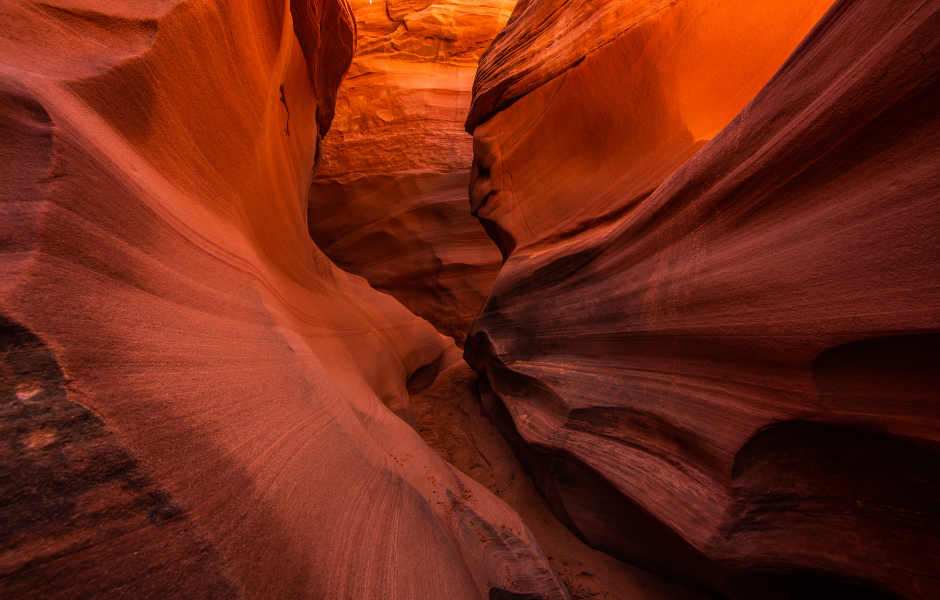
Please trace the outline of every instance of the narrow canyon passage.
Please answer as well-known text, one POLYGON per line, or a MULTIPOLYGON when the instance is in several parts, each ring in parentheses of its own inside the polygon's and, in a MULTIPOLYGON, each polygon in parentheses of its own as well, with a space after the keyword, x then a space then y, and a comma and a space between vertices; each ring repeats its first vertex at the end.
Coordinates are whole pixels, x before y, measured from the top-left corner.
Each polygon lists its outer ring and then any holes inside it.
POLYGON ((423 438, 451 464, 466 473, 516 510, 533 533, 554 568, 574 599, 618 600, 624 598, 640 600, 704 600, 714 596, 701 588, 681 584, 645 571, 588 546, 554 515, 539 493, 526 469, 515 456, 505 437, 485 414, 479 393, 477 376, 464 362, 443 372, 432 386, 412 397, 419 430, 423 438))
POLYGON ((940 180, 940 1, 806 0, 136 0, 6 0, 0 3, 0 599, 124 598, 597 600, 806 600, 839 598, 928 600, 940 597, 940 180))

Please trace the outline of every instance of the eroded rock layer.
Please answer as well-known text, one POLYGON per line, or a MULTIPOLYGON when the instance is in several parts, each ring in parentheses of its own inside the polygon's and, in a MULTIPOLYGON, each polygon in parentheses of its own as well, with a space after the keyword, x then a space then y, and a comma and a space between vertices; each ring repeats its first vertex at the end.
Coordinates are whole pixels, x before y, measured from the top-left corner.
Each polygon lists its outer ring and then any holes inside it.
POLYGON ((506 255, 515 248, 543 241, 559 241, 614 219, 631 210, 740 112, 772 75, 827 8, 832 0, 776 0, 758 5, 703 0, 654 3, 658 8, 651 13, 647 3, 615 0, 608 2, 574 2, 561 9, 550 2, 529 3, 516 13, 483 59, 475 85, 474 106, 466 124, 475 135, 471 208, 506 255), (501 103, 486 105, 491 90, 504 90, 501 103), (529 22, 538 17, 553 24, 551 28, 529 22), (597 19, 608 13, 615 22, 597 19), (491 118, 493 111, 504 105, 503 110, 491 118))
POLYGON ((359 49, 338 97, 334 131, 324 144, 324 162, 310 189, 308 216, 310 232, 317 245, 342 268, 366 278, 372 286, 391 295, 461 344, 486 296, 501 262, 499 252, 467 209, 466 193, 472 156, 472 140, 462 129, 471 99, 470 91, 479 58, 509 16, 514 0, 487 0, 470 4, 447 1, 356 0, 352 3, 359 29, 359 49))
POLYGON ((837 0, 777 71, 778 65, 826 8, 826 3, 750 3, 691 1, 664 3, 562 3, 535 0, 520 7, 481 64, 468 126, 475 129, 473 207, 508 259, 468 338, 466 356, 490 399, 505 405, 505 424, 551 507, 594 546, 635 562, 701 581, 735 598, 940 597, 940 504, 940 258, 935 247, 940 234, 940 41, 940 1, 837 0), (596 43, 604 12, 636 11, 631 28, 610 29, 602 46, 596 43), (701 42, 713 51, 716 62, 692 60, 701 42))
POLYGON ((492 494, 445 463, 401 418, 410 415, 407 381, 425 380, 457 359, 455 345, 393 299, 335 267, 310 240, 303 213, 321 138, 330 123, 336 91, 355 50, 355 24, 345 0, 161 1, 127 3, 91 0, 20 1, 0 6, 0 391, 0 596, 7 598, 468 598, 569 596, 518 516, 492 494))
POLYGON ((612 600, 714 600, 714 595, 700 589, 693 589, 623 562, 603 552, 588 547, 551 513, 533 482, 494 422, 499 418, 488 412, 481 402, 476 375, 464 361, 460 361, 434 380, 433 385, 411 397, 422 437, 450 463, 492 491, 517 511, 537 538, 541 547, 575 599, 612 600))

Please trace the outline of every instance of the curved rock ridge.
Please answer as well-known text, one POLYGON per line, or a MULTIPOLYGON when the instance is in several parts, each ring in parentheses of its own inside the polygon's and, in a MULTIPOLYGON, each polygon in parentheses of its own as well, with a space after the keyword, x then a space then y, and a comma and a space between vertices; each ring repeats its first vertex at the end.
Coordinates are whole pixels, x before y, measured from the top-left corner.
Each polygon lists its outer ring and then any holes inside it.
MULTIPOLYGON (((629 31, 475 128, 474 200, 508 259, 468 337, 465 356, 480 376, 486 402, 505 406, 504 424, 553 510, 590 544, 622 558, 704 583, 733 598, 940 598, 940 482, 940 254, 940 104, 940 2, 883 3, 876 0, 837 0, 754 99, 697 153, 693 126, 673 147, 665 139, 688 121, 640 102, 661 99, 672 109, 670 88, 657 84, 649 94, 635 92, 633 66, 660 47, 648 43, 671 18, 666 13, 629 31), (623 127, 636 121, 623 113, 648 116, 651 122, 634 137, 623 127), (483 215, 498 188, 510 203, 483 215), (613 176, 616 163, 629 178, 613 176)), ((534 1, 518 9, 506 31, 527 35, 520 19, 530 11, 558 12, 557 21, 578 18, 577 6, 534 1)), ((525 58, 498 41, 483 62, 508 72, 525 68, 525 58)), ((673 38, 670 52, 678 53, 683 40, 673 38)), ((477 90, 489 76, 481 67, 477 90)), ((644 81, 662 81, 651 69, 644 81)))
POLYGON ((294 32, 307 60, 308 72, 319 102, 316 117, 318 132, 321 138, 327 134, 334 117, 336 95, 350 63, 355 50, 356 26, 348 1, 314 2, 307 0, 290 0, 290 7, 294 32))
POLYGON ((605 11, 588 12, 582 3, 566 4, 564 10, 551 11, 552 2, 528 3, 519 9, 485 58, 475 85, 475 101, 483 101, 495 67, 506 76, 496 80, 528 94, 475 128, 470 207, 507 257, 515 248, 543 242, 553 243, 622 216, 650 193, 743 109, 829 6, 832 0, 776 0, 762 3, 687 0, 672 2, 642 19, 644 3, 611 1, 605 11), (612 18, 627 9, 637 11, 627 32, 613 27, 607 35, 599 15, 610 13, 612 18), (547 13, 562 31, 524 28, 529 19, 547 13), (601 49, 593 48, 598 39, 608 39, 601 49), (592 26, 585 31, 578 24, 582 18, 592 26), (549 43, 552 51, 534 52, 549 43), (562 67, 568 70, 548 80, 562 67))
POLYGON ((675 0, 577 0, 565 3, 563 11, 556 3, 535 0, 518 2, 510 20, 481 58, 478 75, 474 81, 472 105, 466 120, 466 129, 469 133, 492 116, 579 63, 592 53, 636 27, 646 28, 655 22, 659 35, 645 41, 653 47, 644 59, 658 61, 654 72, 666 81, 677 77, 672 95, 682 95, 691 105, 714 104, 719 96, 742 94, 750 98, 757 90, 746 86, 756 77, 758 87, 770 77, 761 70, 768 57, 778 65, 832 2, 805 0, 794 2, 771 1, 759 3, 675 0), (704 93, 711 95, 706 99, 698 96, 704 93))
POLYGON ((488 292, 502 259, 479 223, 467 210, 466 193, 472 156, 472 141, 462 127, 470 102, 470 91, 479 57, 505 22, 514 4, 513 0, 492 0, 467 3, 456 2, 357 0, 353 4, 359 31, 359 49, 340 92, 333 133, 324 143, 324 161, 310 189, 308 213, 309 232, 319 247, 341 268, 366 278, 374 288, 392 295, 412 311, 461 344, 488 292))
POLYGON ((566 4, 563 11, 555 3, 524 0, 517 3, 510 20, 483 57, 474 83, 472 104, 466 120, 466 131, 472 134, 475 127, 523 96, 580 62, 588 54, 604 46, 624 32, 674 6, 676 0, 581 0, 566 4))
POLYGON ((454 344, 389 296, 333 265, 310 240, 305 220, 306 198, 337 89, 355 48, 355 27, 346 0, 197 1, 118 3, 102 0, 4 2, 0 38, 0 518, 0 596, 7 598, 569 598, 568 594, 521 520, 507 505, 442 460, 401 417, 411 415, 408 393, 460 358, 454 344))

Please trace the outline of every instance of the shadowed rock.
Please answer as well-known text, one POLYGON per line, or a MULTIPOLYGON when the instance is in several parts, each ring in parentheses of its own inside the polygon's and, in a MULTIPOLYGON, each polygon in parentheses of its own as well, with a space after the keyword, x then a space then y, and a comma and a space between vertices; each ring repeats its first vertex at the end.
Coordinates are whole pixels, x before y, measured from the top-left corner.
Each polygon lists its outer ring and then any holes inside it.
POLYGON ((938 344, 940 131, 940 63, 935 32, 940 24, 940 2, 837 1, 799 44, 827 3, 788 4, 790 13, 751 12, 752 5, 690 1, 665 4, 624 31, 612 28, 600 48, 588 32, 605 26, 583 3, 532 2, 519 9, 481 64, 469 126, 474 128, 473 208, 508 259, 468 337, 466 359, 481 376, 481 389, 504 406, 548 503, 595 546, 637 563, 698 580, 736 598, 895 597, 926 599, 940 595, 936 490, 940 433, 938 344), (715 53, 735 63, 728 72, 680 58, 707 39, 715 53), (753 44, 753 34, 793 53, 785 61, 753 44), (720 17, 746 12, 761 25, 748 30, 720 17), (684 93, 729 80, 740 88, 683 97, 684 93), (575 65, 572 48, 587 56, 575 65), (550 40, 557 51, 539 55, 550 40))

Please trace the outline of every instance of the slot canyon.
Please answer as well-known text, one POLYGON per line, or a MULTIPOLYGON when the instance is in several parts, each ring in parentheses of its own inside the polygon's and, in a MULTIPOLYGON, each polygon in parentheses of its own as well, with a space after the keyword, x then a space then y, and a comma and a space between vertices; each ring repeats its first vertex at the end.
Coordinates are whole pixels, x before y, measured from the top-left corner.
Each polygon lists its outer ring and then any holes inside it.
POLYGON ((935 600, 940 598, 940 0, 0 0, 0 599, 793 600, 935 600))

